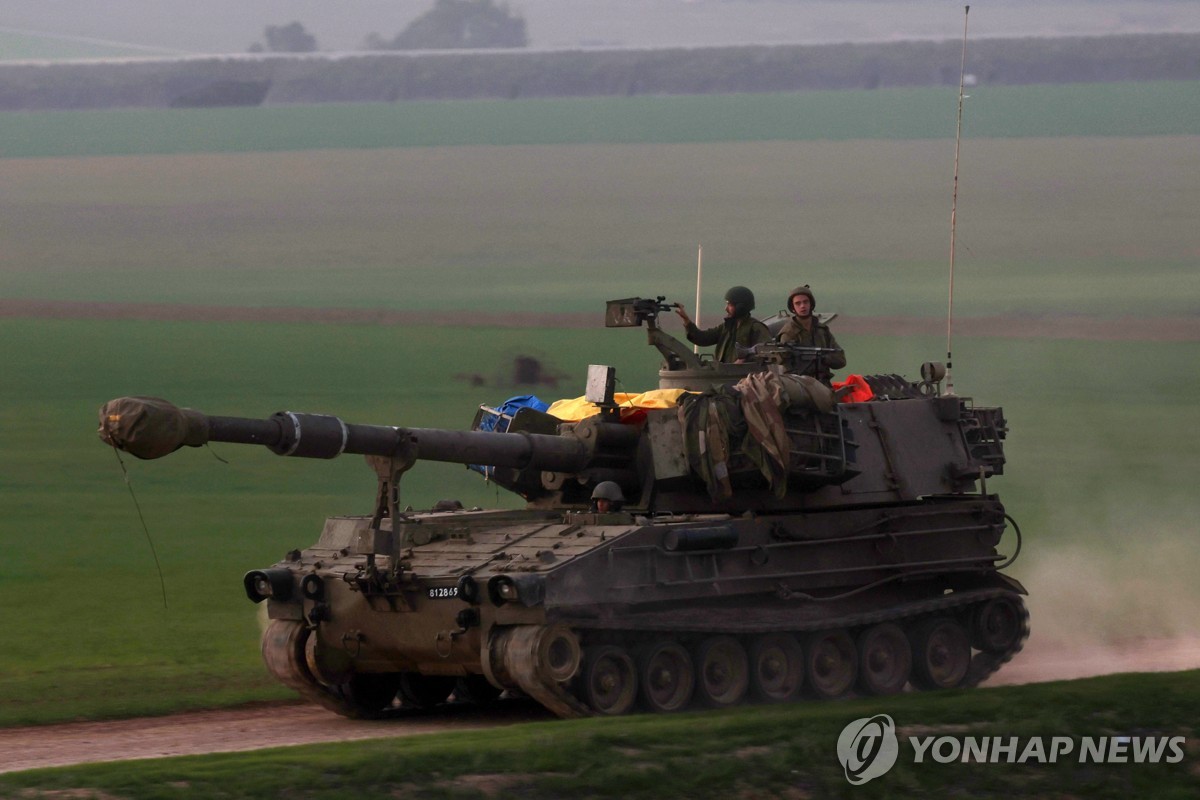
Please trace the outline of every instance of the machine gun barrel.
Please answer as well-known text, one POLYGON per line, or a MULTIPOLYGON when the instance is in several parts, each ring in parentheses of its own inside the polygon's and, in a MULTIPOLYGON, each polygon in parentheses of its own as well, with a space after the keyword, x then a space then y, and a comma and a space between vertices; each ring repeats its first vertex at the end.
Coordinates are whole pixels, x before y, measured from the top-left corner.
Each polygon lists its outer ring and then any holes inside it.
POLYGON ((347 423, 335 416, 281 411, 265 419, 205 415, 192 409, 182 409, 158 398, 126 397, 111 401, 100 409, 100 437, 109 444, 143 459, 160 458, 185 445, 199 446, 211 441, 265 446, 279 455, 329 459, 345 453, 409 459, 520 468, 531 466, 545 470, 572 472, 584 469, 592 458, 592 449, 580 439, 543 434, 482 432, 369 425, 347 423))

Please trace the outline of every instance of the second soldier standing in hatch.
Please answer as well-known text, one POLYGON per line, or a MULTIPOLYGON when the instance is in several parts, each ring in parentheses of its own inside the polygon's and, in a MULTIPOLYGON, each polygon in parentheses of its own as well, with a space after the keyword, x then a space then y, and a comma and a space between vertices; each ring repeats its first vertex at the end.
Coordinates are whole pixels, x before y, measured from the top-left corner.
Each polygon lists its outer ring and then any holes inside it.
MULTIPOLYGON (((823 348, 837 351, 825 355, 822 361, 826 373, 834 369, 844 368, 847 362, 844 352, 827 325, 814 314, 816 303, 814 294, 807 284, 793 290, 788 297, 787 308, 791 316, 780 331, 777 338, 779 342, 796 344, 807 347, 823 348)), ((824 380, 829 380, 829 374, 816 376, 824 380)))
POLYGON ((720 363, 739 363, 738 347, 747 348, 769 341, 771 336, 769 329, 761 322, 751 317, 750 313, 755 307, 754 292, 743 286, 733 286, 725 293, 725 318, 721 324, 708 329, 700 329, 693 322, 682 304, 676 304, 676 312, 685 323, 686 337, 690 342, 702 346, 716 345, 713 358, 720 363))

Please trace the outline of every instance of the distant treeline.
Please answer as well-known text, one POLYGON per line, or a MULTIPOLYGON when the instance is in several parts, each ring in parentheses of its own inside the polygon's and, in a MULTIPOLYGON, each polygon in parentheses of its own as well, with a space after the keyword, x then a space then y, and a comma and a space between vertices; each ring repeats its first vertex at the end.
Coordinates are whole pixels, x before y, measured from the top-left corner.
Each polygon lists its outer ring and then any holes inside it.
MULTIPOLYGON (((336 56, 272 56, 34 65, 0 65, 0 110, 16 110, 136 107, 192 107, 452 99, 798 91, 958 84, 961 54, 959 41, 631 50, 529 52, 377 53, 336 56)), ((994 85, 1200 79, 1200 34, 1160 34, 1097 37, 984 39, 969 43, 967 70, 978 83, 994 85)))

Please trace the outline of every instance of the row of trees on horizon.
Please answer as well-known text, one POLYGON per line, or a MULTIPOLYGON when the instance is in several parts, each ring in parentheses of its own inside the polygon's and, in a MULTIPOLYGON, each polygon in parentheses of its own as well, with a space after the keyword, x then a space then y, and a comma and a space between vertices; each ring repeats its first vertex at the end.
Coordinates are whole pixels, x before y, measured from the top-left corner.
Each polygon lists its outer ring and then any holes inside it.
MULTIPOLYGON (((460 49, 492 48, 499 49, 527 47, 528 41, 525 19, 502 4, 497 4, 491 0, 436 0, 432 9, 417 18, 403 30, 390 39, 375 32, 368 34, 364 41, 364 49, 373 51, 394 50, 460 49)), ((250 45, 249 52, 305 53, 319 51, 318 42, 298 20, 287 24, 266 26, 262 41, 250 45)))
MULTIPOLYGON (((579 51, 473 50, 426 52, 416 55, 377 51, 352 58, 314 58, 300 57, 137 60, 108 63, 0 64, 0 110, 237 106, 491 98, 619 96, 864 89, 925 86, 957 86, 962 54, 958 42, 909 41, 889 43, 579 51)), ((1200 34, 1149 34, 1090 38, 982 40, 973 48, 967 67, 980 86, 1164 80, 1200 81, 1200 34)))

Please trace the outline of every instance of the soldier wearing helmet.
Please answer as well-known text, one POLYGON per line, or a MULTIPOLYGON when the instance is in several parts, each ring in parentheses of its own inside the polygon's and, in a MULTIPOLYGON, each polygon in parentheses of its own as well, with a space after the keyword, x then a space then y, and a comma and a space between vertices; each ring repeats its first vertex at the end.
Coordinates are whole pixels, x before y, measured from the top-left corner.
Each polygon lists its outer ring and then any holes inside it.
POLYGON ((824 357, 823 362, 825 374, 816 377, 828 381, 830 377, 830 370, 846 367, 846 360, 844 352, 827 325, 814 315, 816 303, 815 296, 808 284, 795 288, 788 296, 787 309, 792 315, 780 331, 777 338, 780 343, 793 343, 803 346, 829 349, 837 351, 824 357))
POLYGON ((601 481, 595 488, 591 496, 592 504, 592 511, 599 513, 619 512, 625 500, 620 485, 613 481, 601 481))
POLYGON ((716 345, 714 356, 716 361, 724 363, 739 363, 738 347, 747 348, 770 340, 771 336, 767 326, 749 315, 755 306, 755 299, 752 291, 744 286, 734 286, 725 293, 725 318, 721 324, 705 330, 699 329, 691 319, 682 304, 676 304, 676 312, 685 323, 686 337, 690 342, 702 346, 716 345))

